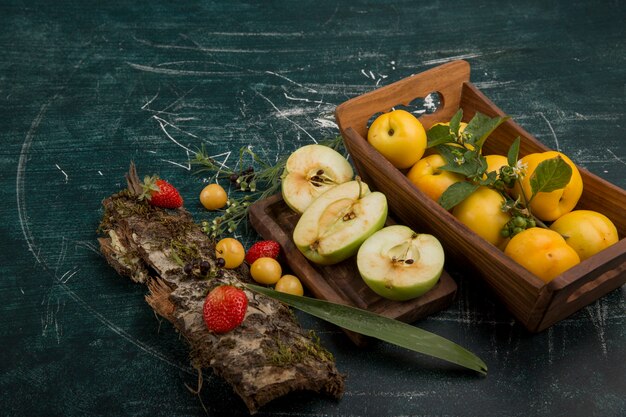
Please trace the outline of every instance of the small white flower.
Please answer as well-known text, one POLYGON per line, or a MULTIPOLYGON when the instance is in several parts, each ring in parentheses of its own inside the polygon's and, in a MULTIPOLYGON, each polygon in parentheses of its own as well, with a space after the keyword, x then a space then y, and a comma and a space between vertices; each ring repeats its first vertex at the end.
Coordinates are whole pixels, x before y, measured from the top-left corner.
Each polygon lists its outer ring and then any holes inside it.
POLYGON ((528 166, 527 163, 524 163, 520 160, 518 160, 515 167, 513 169, 514 172, 517 177, 521 179, 526 175, 526 171, 528 166))

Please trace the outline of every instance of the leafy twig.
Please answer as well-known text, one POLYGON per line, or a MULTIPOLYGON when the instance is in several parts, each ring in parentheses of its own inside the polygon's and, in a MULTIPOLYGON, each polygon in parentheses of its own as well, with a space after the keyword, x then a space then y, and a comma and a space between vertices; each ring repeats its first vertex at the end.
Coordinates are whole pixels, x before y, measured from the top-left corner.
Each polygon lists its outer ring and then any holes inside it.
POLYGON ((481 186, 487 186, 499 192, 505 200, 501 209, 511 215, 511 219, 502 230, 502 235, 506 237, 512 236, 527 228, 538 226, 548 227, 532 213, 530 204, 539 193, 561 189, 567 185, 571 177, 571 167, 559 156, 540 162, 529 179, 531 187, 531 195, 528 196, 522 184, 527 168, 519 159, 520 137, 516 138, 508 150, 507 164, 500 168, 498 172, 486 172, 488 166, 482 152, 482 147, 488 137, 508 117, 498 117, 490 118, 478 112, 461 132, 460 123, 463 113, 460 109, 450 121, 449 126, 439 124, 432 127, 428 132, 428 147, 435 147, 447 163, 439 169, 463 175, 466 181, 451 185, 440 197, 439 202, 448 211, 464 200, 481 186), (507 191, 515 187, 520 190, 518 199, 512 200, 507 191))
MULTIPOLYGON (((265 161, 249 146, 242 147, 239 151, 239 157, 236 166, 242 167, 248 165, 246 169, 236 171, 222 163, 218 162, 209 155, 203 146, 197 153, 191 164, 197 167, 195 174, 209 174, 215 176, 216 181, 228 179, 234 187, 229 196, 226 209, 216 218, 202 222, 202 229, 211 237, 216 238, 226 233, 234 233, 242 224, 246 224, 249 206, 256 201, 264 199, 280 191, 282 174, 289 155, 282 155, 275 164, 271 164, 265 161)), ((336 150, 343 148, 342 137, 340 136, 319 142, 336 150)))

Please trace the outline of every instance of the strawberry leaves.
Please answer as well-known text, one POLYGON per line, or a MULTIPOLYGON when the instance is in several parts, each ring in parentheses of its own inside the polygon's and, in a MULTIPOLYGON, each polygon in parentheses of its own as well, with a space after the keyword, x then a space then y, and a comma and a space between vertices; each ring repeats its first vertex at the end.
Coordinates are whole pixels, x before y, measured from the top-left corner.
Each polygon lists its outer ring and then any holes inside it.
POLYGON ((427 148, 431 148, 436 147, 443 144, 455 142, 455 136, 451 132, 451 128, 446 125, 439 125, 434 126, 428 130, 427 135, 427 148))
POLYGON ((146 176, 142 185, 142 193, 138 196, 139 200, 148 200, 150 204, 157 207, 174 209, 183 206, 183 200, 178 191, 173 185, 155 175, 153 176, 146 176))
POLYGON ((159 177, 155 175, 153 176, 145 176, 142 185, 141 183, 142 189, 142 193, 138 196, 139 200, 151 200, 152 194, 160 191, 159 187, 156 183, 159 177))

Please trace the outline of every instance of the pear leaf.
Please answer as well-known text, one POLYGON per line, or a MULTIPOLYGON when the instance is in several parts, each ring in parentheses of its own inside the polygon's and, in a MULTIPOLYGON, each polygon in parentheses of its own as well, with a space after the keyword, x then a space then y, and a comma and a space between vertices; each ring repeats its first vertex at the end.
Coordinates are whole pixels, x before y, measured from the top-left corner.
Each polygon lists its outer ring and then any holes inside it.
POLYGON ((521 140, 519 136, 518 136, 511 145, 509 149, 507 157, 508 165, 512 167, 515 167, 517 163, 519 156, 520 140, 521 140))
POLYGON ((479 185, 470 183, 468 182, 462 181, 453 184, 445 190, 439 199, 439 203, 444 209, 449 210, 456 206, 468 197, 479 188, 479 185))
POLYGON ((464 132, 464 133, 469 135, 469 140, 467 141, 476 147, 481 148, 484 143, 489 136, 498 126, 510 117, 497 117, 491 118, 481 113, 477 112, 468 124, 464 132))
POLYGON ((460 124, 463 114, 463 110, 459 109, 455 114, 450 121, 450 129, 452 133, 456 136, 458 136, 460 128, 460 124))
POLYGON ((427 148, 435 147, 436 146, 447 143, 455 142, 455 137, 451 134, 449 126, 443 125, 436 125, 427 130, 427 148))
POLYGON ((533 197, 540 192, 551 192, 559 189, 563 189, 570 181, 572 173, 572 169, 561 156, 556 156, 556 157, 542 161, 537 166, 530 178, 530 183, 533 197))

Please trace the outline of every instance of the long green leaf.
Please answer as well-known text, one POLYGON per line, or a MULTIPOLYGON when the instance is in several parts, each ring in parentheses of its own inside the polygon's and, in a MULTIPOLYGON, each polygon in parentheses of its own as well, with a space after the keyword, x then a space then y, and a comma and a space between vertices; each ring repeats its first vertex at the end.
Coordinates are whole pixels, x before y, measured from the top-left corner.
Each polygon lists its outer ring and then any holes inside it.
POLYGON ((460 346, 440 336, 399 321, 392 319, 361 309, 312 298, 288 294, 252 284, 245 284, 248 289, 278 300, 290 306, 351 331, 382 340, 413 351, 441 359, 481 373, 487 375, 487 366, 483 361, 471 352, 460 346))

